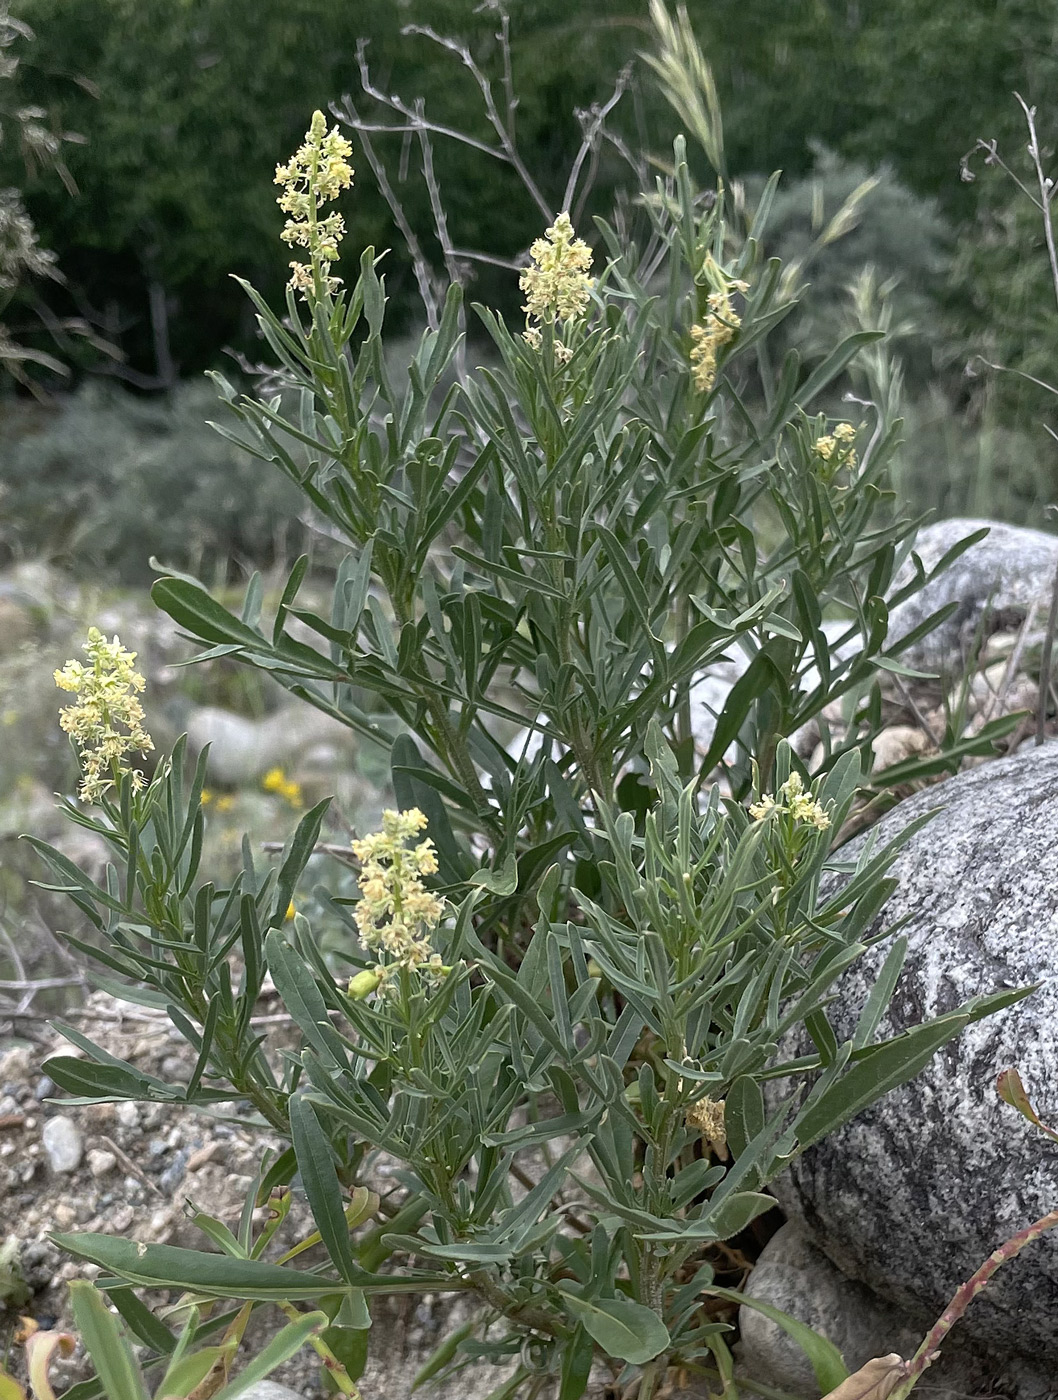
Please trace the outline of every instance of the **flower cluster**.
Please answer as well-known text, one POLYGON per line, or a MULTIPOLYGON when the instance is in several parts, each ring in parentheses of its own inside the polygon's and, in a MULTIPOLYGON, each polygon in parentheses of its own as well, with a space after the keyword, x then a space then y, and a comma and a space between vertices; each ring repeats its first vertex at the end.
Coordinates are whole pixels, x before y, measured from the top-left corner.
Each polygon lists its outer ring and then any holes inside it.
MULTIPOLYGON (((144 710, 136 695, 144 689, 145 680, 133 667, 137 654, 123 649, 116 635, 110 643, 97 628, 92 627, 83 648, 90 664, 71 660, 53 675, 60 690, 77 693, 77 701, 60 712, 60 727, 74 738, 81 752, 83 771, 79 794, 83 802, 96 802, 114 786, 117 777, 130 771, 125 759, 131 751, 144 755, 155 746, 143 727, 144 710)), ((133 786, 138 790, 144 785, 141 772, 133 771, 133 786)))
POLYGON ((444 901, 424 888, 423 877, 437 873, 438 865, 433 842, 428 838, 409 845, 425 828, 428 820, 417 807, 403 811, 384 810, 382 830, 352 842, 352 851, 361 864, 359 883, 361 896, 354 913, 364 948, 385 953, 388 962, 376 970, 383 976, 400 966, 441 974, 441 961, 429 942, 429 932, 438 925, 444 911, 444 901))
POLYGON ((749 284, 741 280, 729 279, 717 268, 714 275, 724 283, 708 294, 705 321, 692 325, 690 331, 693 344, 689 357, 695 386, 700 392, 707 393, 712 389, 716 377, 718 353, 723 346, 732 340, 741 325, 741 316, 732 308, 731 291, 746 292, 749 284))
POLYGON ((813 453, 823 466, 828 477, 843 467, 851 469, 856 466, 857 456, 852 444, 856 438, 857 430, 848 421, 836 424, 831 433, 819 437, 813 445, 813 453))
POLYGON ((725 1104, 723 1100, 717 1101, 707 1096, 698 1100, 688 1107, 685 1117, 687 1126, 699 1132, 722 1162, 728 1157, 725 1118, 725 1104))
POLYGON ((777 795, 778 800, 769 795, 762 796, 760 802, 749 806, 750 815, 757 821, 764 820, 772 811, 787 812, 795 821, 809 824, 821 831, 830 828, 830 818, 822 807, 805 788, 800 774, 794 771, 780 788, 777 795))
MULTIPOLYGON (((523 309, 528 317, 524 338, 536 349, 541 343, 541 324, 568 323, 582 317, 587 309, 594 282, 587 274, 592 265, 592 254, 587 244, 575 236, 568 212, 562 212, 543 237, 535 240, 530 249, 531 266, 522 271, 519 284, 527 299, 523 309)), ((572 352, 562 344, 556 344, 556 357, 568 361, 572 352)))
POLYGON ((339 257, 338 246, 345 231, 344 219, 337 212, 319 218, 321 206, 336 199, 341 191, 350 187, 354 173, 348 159, 353 148, 335 127, 328 133, 324 114, 318 110, 314 113, 304 142, 288 163, 276 166, 275 183, 284 187, 276 202, 289 217, 280 237, 290 246, 301 246, 308 250, 312 263, 291 262, 290 286, 306 295, 317 290, 317 275, 321 286, 333 294, 342 280, 329 274, 330 265, 339 257))
POLYGON ((304 804, 301 785, 296 781, 288 779, 283 769, 277 766, 269 770, 262 779, 262 788, 267 792, 274 793, 296 809, 302 808, 304 804))

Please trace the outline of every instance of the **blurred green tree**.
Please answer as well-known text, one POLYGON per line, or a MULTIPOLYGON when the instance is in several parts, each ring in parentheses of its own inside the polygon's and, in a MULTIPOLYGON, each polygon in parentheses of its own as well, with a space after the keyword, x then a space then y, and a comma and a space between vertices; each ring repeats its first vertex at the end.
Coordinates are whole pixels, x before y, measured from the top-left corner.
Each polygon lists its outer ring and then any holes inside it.
MULTIPOLYGON (((255 173, 295 145, 310 111, 352 92, 363 115, 379 110, 359 93, 357 41, 366 37, 371 77, 381 91, 423 101, 431 119, 489 139, 477 86, 458 57, 421 35, 401 36, 401 27, 415 23, 470 42, 503 100, 502 11, 496 0, 360 0, 354 5, 311 0, 21 0, 20 9, 39 37, 19 79, 26 101, 51 106, 58 127, 84 132, 89 142, 68 157, 81 194, 72 202, 42 180, 30 183, 26 200, 46 243, 58 251, 70 283, 58 309, 83 315, 127 352, 126 377, 142 387, 164 386, 217 361, 225 345, 254 356, 253 324, 229 273, 232 269, 275 297, 286 274, 275 240, 278 213, 255 173)), ((1052 76, 1055 11, 1051 0, 896 0, 883 7, 852 0, 689 0, 688 11, 716 74, 725 119, 729 167, 734 174, 782 169, 794 177, 813 171, 819 146, 871 170, 885 161, 902 183, 963 223, 973 218, 979 196, 959 180, 959 158, 979 134, 1020 141, 1011 91, 1045 92, 1052 76)), ((554 213, 581 130, 573 112, 607 99, 616 73, 648 42, 647 0, 522 0, 512 12, 511 33, 518 143, 554 213)), ((512 174, 486 156, 443 141, 436 145, 436 169, 456 244, 517 258, 541 229, 541 213, 512 174)), ((671 139, 672 117, 646 86, 634 86, 610 119, 632 148, 665 151, 671 139)), ((432 226, 414 145, 383 134, 376 138, 397 192, 417 229, 432 226)), ((403 246, 360 152, 350 245, 403 246)), ((626 174, 614 149, 604 147, 599 163, 597 209, 606 208, 626 174)), ((410 312, 415 296, 410 263, 398 253, 386 258, 390 294, 410 312)), ((508 271, 482 269, 476 295, 511 308, 518 294, 508 271)), ((0 149, 0 179, 9 182, 14 151, 0 149)), ((972 299, 964 287, 956 297, 972 323, 972 299)), ((990 265, 975 270, 987 285, 990 265)))

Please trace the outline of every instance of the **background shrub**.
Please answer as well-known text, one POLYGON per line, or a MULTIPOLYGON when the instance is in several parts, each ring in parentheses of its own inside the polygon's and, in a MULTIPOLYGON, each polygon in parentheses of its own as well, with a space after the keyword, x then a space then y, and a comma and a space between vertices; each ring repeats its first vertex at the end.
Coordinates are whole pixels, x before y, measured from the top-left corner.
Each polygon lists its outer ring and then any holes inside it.
POLYGON ((298 498, 286 482, 237 451, 204 422, 214 407, 214 395, 206 383, 182 385, 167 398, 148 399, 93 382, 71 397, 41 405, 8 403, 0 436, 0 561, 43 555, 77 572, 120 583, 143 583, 152 576, 149 561, 153 554, 171 566, 223 579, 242 566, 262 567, 296 547, 304 532, 297 518, 298 498))

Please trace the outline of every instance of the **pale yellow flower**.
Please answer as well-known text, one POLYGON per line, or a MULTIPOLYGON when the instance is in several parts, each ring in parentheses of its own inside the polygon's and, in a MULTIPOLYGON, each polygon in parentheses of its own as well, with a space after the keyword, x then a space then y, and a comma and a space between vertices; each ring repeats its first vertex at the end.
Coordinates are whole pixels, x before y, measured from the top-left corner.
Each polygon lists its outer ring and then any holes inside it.
POLYGON ((757 821, 763 820, 776 806, 774 798, 769 795, 765 794, 758 803, 750 805, 749 810, 751 816, 757 821))
POLYGON ((383 979, 401 966, 442 976, 441 957, 433 951, 428 937, 443 915, 446 902, 426 889, 422 878, 437 873, 438 865, 433 842, 428 838, 409 845, 427 827, 427 819, 418 808, 402 811, 384 810, 382 830, 352 842, 352 851, 362 865, 358 883, 361 897, 355 908, 355 918, 364 948, 385 954, 385 960, 378 969, 383 979))
POLYGON ((772 811, 787 812, 795 821, 809 824, 822 831, 831 827, 830 818, 822 806, 805 787, 799 773, 794 771, 778 790, 777 799, 764 794, 759 802, 749 807, 750 815, 757 821, 764 820, 772 811))
POLYGON ((330 266, 339 256, 339 244, 345 232, 344 219, 336 212, 320 218, 319 211, 352 184, 353 170, 348 160, 352 150, 350 142, 335 127, 328 133, 324 114, 316 110, 303 144, 287 164, 276 165, 275 183, 284 187, 276 202, 289 217, 280 237, 289 245, 307 248, 311 260, 309 264, 292 261, 290 286, 306 295, 316 290, 318 276, 320 285, 333 294, 340 287, 341 279, 330 275, 330 266))
MULTIPOLYGON (((567 323, 580 319, 587 309, 594 281, 588 274, 593 262, 591 250, 584 241, 576 237, 568 213, 562 212, 543 237, 535 240, 530 249, 531 265, 521 273, 519 284, 528 297, 523 308, 527 318, 525 339, 537 349, 540 344, 542 324, 567 323)), ((556 348, 556 357, 562 362, 568 361, 572 352, 564 345, 556 348)))
POLYGON ((716 1101, 706 1096, 688 1107, 685 1117, 687 1126, 699 1132, 721 1160, 726 1160, 728 1156, 724 1100, 716 1101))
POLYGON ((73 659, 53 675, 59 689, 77 693, 77 702, 60 711, 60 726, 73 737, 81 752, 83 774, 78 795, 86 802, 96 802, 114 786, 116 778, 132 771, 133 786, 139 791, 144 781, 141 773, 130 769, 126 759, 129 753, 145 754, 155 746, 143 727, 145 715, 137 694, 145 688, 144 677, 134 670, 135 654, 122 647, 116 635, 110 643, 97 628, 92 627, 83 648, 89 658, 89 666, 73 659))
MULTIPOLYGON (((732 308, 729 291, 722 289, 710 293, 707 300, 707 313, 703 322, 692 325, 690 331, 693 343, 690 358, 695 386, 700 392, 707 393, 712 389, 715 380, 719 350, 733 339, 741 324, 741 316, 732 308)), ((731 283, 732 288, 744 289, 745 283, 731 283)))
POLYGON ((836 424, 831 433, 818 437, 813 446, 813 451, 822 463, 832 471, 836 471, 839 467, 854 468, 857 463, 857 454, 852 446, 857 434, 857 429, 847 422, 836 424))

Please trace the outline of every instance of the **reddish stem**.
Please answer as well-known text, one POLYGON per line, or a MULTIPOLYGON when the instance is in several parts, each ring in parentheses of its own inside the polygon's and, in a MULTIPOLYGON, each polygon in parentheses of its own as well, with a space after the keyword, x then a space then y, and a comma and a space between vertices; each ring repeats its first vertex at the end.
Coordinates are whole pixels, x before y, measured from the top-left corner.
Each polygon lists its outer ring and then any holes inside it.
POLYGON ((941 1343, 954 1324, 959 1320, 975 1297, 983 1290, 999 1267, 1012 1259, 1026 1246, 1058 1223, 1058 1210, 1054 1210, 1036 1222, 1019 1231, 991 1254, 974 1274, 956 1292, 947 1307, 927 1334, 915 1355, 907 1365, 907 1379, 913 1383, 938 1356, 941 1343))

